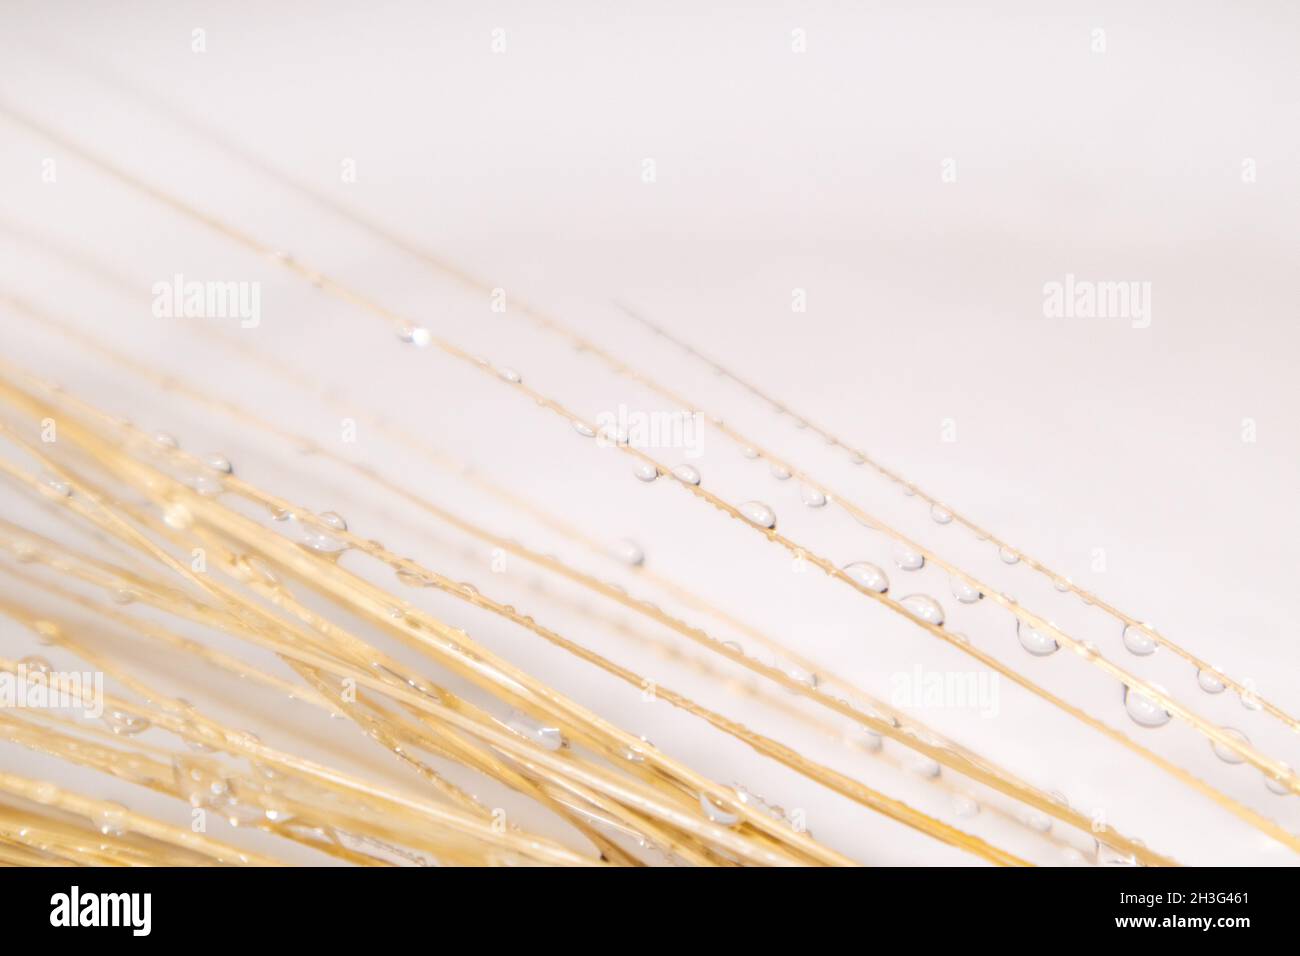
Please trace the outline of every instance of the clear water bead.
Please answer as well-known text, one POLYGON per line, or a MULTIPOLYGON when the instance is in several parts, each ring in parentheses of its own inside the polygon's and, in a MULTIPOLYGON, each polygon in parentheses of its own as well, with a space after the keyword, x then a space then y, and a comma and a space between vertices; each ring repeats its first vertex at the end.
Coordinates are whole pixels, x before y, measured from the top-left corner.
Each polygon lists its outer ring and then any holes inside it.
POLYGON ((180 796, 189 802, 192 807, 217 807, 232 799, 228 780, 218 765, 199 759, 176 757, 173 761, 173 777, 180 796))
POLYGON ((931 507, 931 516, 934 521, 942 525, 946 525, 952 522, 953 516, 951 512, 937 504, 931 507))
POLYGON ((1097 864, 1104 866, 1127 867, 1133 867, 1138 865, 1135 855, 1131 853, 1127 854, 1113 847, 1103 844, 1099 844, 1096 853, 1097 864))
POLYGON ((951 580, 951 590, 954 596, 961 604, 974 604, 984 596, 980 590, 965 579, 954 577, 951 580))
POLYGON ((69 497, 72 492, 72 486, 67 482, 54 476, 45 476, 41 482, 41 490, 50 497, 69 497))
POLYGON ((927 756, 918 754, 914 756, 910 763, 909 768, 912 772, 926 779, 932 779, 939 776, 941 772, 941 766, 938 761, 927 756))
POLYGON ((647 483, 656 480, 659 475, 658 469, 654 465, 644 462, 639 462, 634 469, 634 474, 639 480, 647 483))
POLYGON ((803 668, 793 664, 786 664, 781 666, 788 676, 797 682, 814 689, 818 687, 820 683, 820 678, 814 673, 808 671, 803 668))
MULTIPOLYGON (((1126 711, 1136 724, 1149 728, 1157 728, 1165 725, 1170 721, 1171 715, 1157 702, 1148 697, 1141 692, 1124 685, 1124 703, 1126 711)), ((1157 688, 1163 693, 1163 688, 1157 688)))
POLYGON ((682 463, 672 469, 672 474, 681 482, 694 486, 698 486, 701 481, 701 476, 697 469, 690 465, 682 463))
POLYGON ((1139 656, 1148 656, 1154 653, 1158 645, 1154 638, 1137 625, 1127 625, 1123 631, 1123 641, 1126 648, 1132 653, 1139 656))
POLYGON ((127 808, 120 803, 109 802, 96 810, 93 817, 94 824, 99 833, 105 836, 114 837, 122 837, 127 831, 126 820, 127 808))
POLYGON ((432 342, 432 336, 428 329, 419 326, 407 325, 400 329, 398 335, 401 340, 418 348, 425 348, 432 342))
POLYGON ((576 419, 572 421, 572 428, 581 436, 587 438, 595 438, 595 430, 582 421, 576 419))
POLYGON ((1059 644, 1055 638, 1034 628, 1021 618, 1017 618, 1017 637, 1022 647, 1032 655, 1042 657, 1048 656, 1059 650, 1059 644))
POLYGON ((774 463, 770 467, 770 471, 773 477, 780 481, 788 480, 791 476, 791 471, 783 465, 774 463))
POLYGON ((512 384, 518 384, 522 382, 522 376, 518 371, 512 368, 507 367, 499 370, 498 375, 502 380, 512 384))
POLYGON ((776 525, 776 515, 770 507, 760 502, 753 501, 742 504, 738 509, 743 517, 752 524, 763 529, 773 529, 776 525))
MULTIPOLYGON (((315 526, 304 525, 302 531, 302 543, 311 550, 328 554, 338 553, 348 548, 347 544, 315 526)), ((337 531, 347 531, 347 523, 341 516, 334 512, 324 512, 317 516, 324 525, 337 531)))
MULTIPOLYGON (((1282 778, 1271 775, 1265 775, 1265 784, 1268 790, 1275 794, 1284 796, 1288 795, 1292 792, 1290 788, 1282 778)), ((1289 774, 1291 770, 1289 765, 1283 764, 1289 774)))
POLYGON ((644 563, 645 557, 643 549, 633 541, 623 539, 613 545, 611 552, 618 560, 630 566, 639 566, 644 563))
POLYGON ((200 472, 189 476, 185 479, 186 484, 202 496, 211 497, 222 493, 225 489, 220 479, 205 472, 200 472))
POLYGON ((914 594, 903 598, 900 603, 907 610, 920 619, 936 626, 941 626, 944 621, 944 613, 940 604, 933 598, 924 594, 914 594))
POLYGON ((1020 559, 1019 555, 1011 549, 1004 546, 999 549, 999 557, 1003 563, 1010 565, 1014 565, 1018 563, 1020 559))
POLYGON ((807 506, 813 508, 819 508, 824 506, 827 502, 826 496, 819 489, 806 485, 801 487, 800 493, 802 502, 807 506))
POLYGON ((1038 832, 1045 833, 1052 829, 1053 821, 1049 815, 1035 808, 1029 808, 1022 811, 1019 816, 1020 821, 1026 826, 1038 832))
POLYGON ((724 810, 705 794, 700 793, 700 807, 710 821, 723 826, 730 827, 736 825, 739 821, 739 816, 724 810))
POLYGON ((225 456, 218 454, 208 455, 204 460, 204 465, 211 470, 223 474, 229 475, 233 473, 233 467, 231 463, 225 456))
POLYGON ((921 569, 925 563, 925 558, 921 553, 901 544, 896 544, 893 552, 894 562, 901 570, 913 571, 921 569))
POLYGON ((148 719, 126 711, 116 710, 109 710, 103 716, 104 721, 114 734, 125 736, 134 736, 147 730, 151 725, 148 719))
POLYGON ((517 733, 549 751, 557 751, 565 747, 566 741, 560 729, 555 726, 543 724, 526 715, 516 712, 511 715, 507 722, 508 726, 517 733))
POLYGON ((869 562, 862 561, 850 563, 843 568, 846 575, 856 583, 878 593, 887 593, 889 586, 889 581, 884 571, 877 566, 869 562))
POLYGON ((1225 690, 1226 685, 1220 677, 1214 670, 1202 669, 1197 671, 1197 679, 1198 685, 1205 693, 1212 694, 1218 694, 1225 690))
MULTIPOLYGON (((432 586, 434 580, 426 574, 407 568, 399 568, 396 572, 396 578, 399 583, 408 587, 423 587, 432 586)), ((391 616, 400 618, 406 613, 398 608, 398 613, 391 616)))
MULTIPOLYGON (((1218 758, 1228 764, 1241 764, 1245 758, 1234 750, 1218 741, 1212 741, 1212 750, 1218 758)), ((1242 732, 1234 728, 1220 727, 1220 731, 1226 736, 1242 744, 1249 746, 1250 742, 1248 737, 1242 732)))

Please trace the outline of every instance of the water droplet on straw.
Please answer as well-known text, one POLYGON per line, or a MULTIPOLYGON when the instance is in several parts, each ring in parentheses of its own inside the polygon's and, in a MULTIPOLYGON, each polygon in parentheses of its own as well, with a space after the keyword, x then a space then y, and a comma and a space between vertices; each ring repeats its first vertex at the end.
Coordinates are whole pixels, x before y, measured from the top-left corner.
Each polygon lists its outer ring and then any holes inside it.
POLYGON ((1135 625, 1127 625, 1123 631, 1123 642, 1126 648, 1132 653, 1139 656, 1148 656, 1154 653, 1158 646, 1156 641, 1141 628, 1135 625))
POLYGON ((923 755, 918 755, 911 760, 910 768, 913 773, 925 778, 930 779, 938 777, 941 772, 941 766, 937 760, 923 755))
POLYGON ((233 473, 233 467, 231 463, 225 456, 218 454, 208 455, 204 460, 204 463, 207 468, 220 473, 228 475, 233 473))
POLYGON ((146 718, 126 711, 116 710, 108 710, 102 718, 114 734, 125 736, 134 736, 147 730, 150 726, 150 721, 146 718))
POLYGON ((110 802, 95 810, 93 821, 96 828, 103 836, 118 837, 123 836, 126 832, 126 820, 127 808, 119 803, 110 802))
POLYGON ((511 729, 549 751, 557 751, 563 748, 566 741, 560 729, 556 726, 544 724, 522 713, 514 712, 506 722, 511 729))
POLYGON ((885 573, 877 566, 871 563, 863 561, 850 563, 843 568, 845 574, 858 584, 878 593, 887 593, 889 586, 889 582, 885 573))
MULTIPOLYGON (((1245 758, 1233 749, 1217 741, 1212 741, 1212 750, 1218 758, 1228 764, 1241 764, 1245 758)), ((1233 728, 1223 727, 1219 729, 1223 734, 1240 743, 1249 746, 1250 742, 1247 736, 1242 732, 1233 728)))
POLYGON ((967 581, 954 576, 951 580, 951 589, 954 596, 961 604, 973 604, 980 600, 983 596, 979 589, 967 581))
POLYGON ((432 342, 432 336, 428 329, 407 324, 400 329, 398 335, 401 340, 418 348, 425 348, 432 342))
MULTIPOLYGON (((1291 789, 1285 781, 1280 777, 1272 775, 1265 775, 1265 784, 1268 790, 1274 794, 1286 796, 1292 793, 1291 789)), ((1291 771, 1289 765, 1283 764, 1287 771, 1291 771)))
POLYGON ((742 504, 738 509, 743 517, 751 523, 761 528, 768 529, 774 528, 776 524, 776 515, 770 507, 760 502, 752 501, 742 504))
POLYGON ((682 482, 691 485, 696 486, 700 485, 701 477, 697 469, 688 464, 680 464, 671 470, 673 475, 682 482))
MULTIPOLYGON (((321 553, 330 554, 338 553, 348 548, 347 544, 325 531, 317 527, 304 524, 302 531, 302 543, 311 550, 321 553)), ((317 518, 327 527, 339 531, 347 531, 347 523, 341 516, 334 512, 322 512, 317 518)))
POLYGON ((1149 728, 1157 728, 1163 726, 1169 722, 1171 715, 1161 707, 1159 703, 1145 695, 1141 692, 1125 685, 1124 690, 1124 702, 1126 711, 1133 720, 1141 726, 1149 728))
POLYGON ((916 616, 929 623, 939 626, 944 623, 944 613, 940 604, 932 597, 922 594, 914 594, 903 598, 900 603, 906 609, 916 616))
POLYGON ((644 563, 645 557, 643 549, 634 542, 625 539, 615 543, 612 549, 612 555, 622 562, 630 566, 639 566, 644 563))
POLYGON ((896 544, 893 553, 895 563, 901 570, 913 571, 921 569, 924 565, 925 559, 922 554, 901 544, 896 544))
POLYGON ((1200 688, 1205 692, 1211 694, 1216 694, 1220 693, 1224 690, 1226 685, 1214 671, 1206 669, 1202 669, 1197 671, 1197 681, 1200 688))
POLYGON ((1044 633, 1034 628, 1022 619, 1017 618, 1017 635, 1020 643, 1025 650, 1036 656, 1047 656, 1056 652, 1059 648, 1059 643, 1049 634, 1044 633))
POLYGON ((726 812, 705 794, 701 792, 700 797, 701 808, 709 820, 722 826, 730 827, 735 825, 740 820, 737 815, 726 812))
POLYGON ((822 507, 827 503, 827 499, 824 493, 817 489, 807 485, 803 485, 800 492, 802 502, 807 506, 813 508, 818 508, 822 507))
POLYGON ((71 495, 72 491, 71 485, 67 482, 54 476, 45 476, 41 482, 41 488, 44 493, 51 497, 67 497, 71 495))

